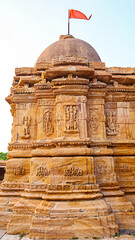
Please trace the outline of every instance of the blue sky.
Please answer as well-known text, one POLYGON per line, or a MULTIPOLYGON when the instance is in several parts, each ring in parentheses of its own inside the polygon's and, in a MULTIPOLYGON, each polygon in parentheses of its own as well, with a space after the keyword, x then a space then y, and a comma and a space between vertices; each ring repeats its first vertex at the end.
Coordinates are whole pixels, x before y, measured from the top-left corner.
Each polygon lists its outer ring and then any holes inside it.
POLYGON ((10 108, 4 99, 9 94, 14 72, 15 67, 29 67, 33 66, 41 52, 50 44, 58 40, 61 34, 67 34, 68 13, 68 9, 75 9, 81 11, 88 16, 92 13, 92 17, 90 21, 73 19, 70 19, 71 33, 74 37, 82 39, 91 44, 96 50, 107 67, 112 66, 135 67, 135 0, 65 0, 0 0, 0 69, 1 67, 0 76, 1 80, 0 97, 0 111, 1 109, 0 128, 1 137, 0 140, 0 151, 6 151, 10 137, 12 118, 10 112, 10 108))

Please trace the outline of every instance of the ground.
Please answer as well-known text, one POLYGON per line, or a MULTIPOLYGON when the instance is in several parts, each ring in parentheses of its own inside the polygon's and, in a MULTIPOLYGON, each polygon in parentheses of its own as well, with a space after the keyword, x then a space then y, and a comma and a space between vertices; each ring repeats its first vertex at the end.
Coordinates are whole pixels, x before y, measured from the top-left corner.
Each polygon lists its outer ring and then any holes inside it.
MULTIPOLYGON (((21 235, 8 235, 5 230, 0 230, 0 239, 3 240, 30 240, 30 237, 29 239, 28 235, 23 236, 23 234, 21 235)), ((123 240, 135 240, 135 236, 127 235, 122 235, 119 237, 109 238, 105 238, 103 239, 105 240, 120 240, 118 239, 123 240)), ((86 239, 89 240, 98 239, 96 238, 92 238, 90 239, 86 239)), ((38 240, 38 238, 35 239, 38 240)), ((102 239, 100 239, 100 240, 104 240, 102 239)))

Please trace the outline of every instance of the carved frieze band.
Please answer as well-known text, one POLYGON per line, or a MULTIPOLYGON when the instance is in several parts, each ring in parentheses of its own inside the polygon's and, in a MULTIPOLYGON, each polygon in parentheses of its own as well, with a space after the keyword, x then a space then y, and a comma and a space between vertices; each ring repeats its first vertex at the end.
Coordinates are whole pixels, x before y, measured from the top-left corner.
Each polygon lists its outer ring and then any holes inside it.
POLYGON ((87 184, 83 185, 77 184, 79 185, 67 184, 30 184, 24 183, 26 184, 20 183, 22 184, 14 182, 12 183, 4 183, 4 181, 1 185, 1 189, 5 190, 5 189, 9 190, 8 189, 12 190, 11 189, 19 190, 30 189, 32 191, 37 191, 54 192, 60 192, 58 191, 65 192, 67 191, 72 192, 89 192, 98 191, 99 189, 99 188, 98 184, 87 184))
POLYGON ((79 185, 67 184, 37 184, 39 185, 35 184, 31 184, 30 186, 30 184, 26 186, 26 188, 31 190, 32 191, 38 191, 53 192, 51 193, 56 192, 54 193, 61 192, 89 192, 98 191, 99 189, 99 188, 98 184, 87 184, 83 185, 77 184, 79 185))

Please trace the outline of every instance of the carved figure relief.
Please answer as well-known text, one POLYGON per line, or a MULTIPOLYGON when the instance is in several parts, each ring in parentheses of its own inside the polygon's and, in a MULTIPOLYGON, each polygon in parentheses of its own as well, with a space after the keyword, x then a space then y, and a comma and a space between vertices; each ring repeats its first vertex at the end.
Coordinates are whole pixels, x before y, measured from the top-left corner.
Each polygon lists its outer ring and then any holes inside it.
POLYGON ((78 131, 78 106, 74 105, 66 105, 65 108, 65 130, 68 131, 78 131))
POLYGON ((117 129, 116 131, 117 125, 116 124, 117 120, 116 113, 115 111, 107 111, 106 116, 106 129, 107 135, 111 135, 112 136, 117 135, 117 129))
POLYGON ((95 132, 97 132, 99 124, 99 117, 98 110, 94 109, 92 110, 90 110, 90 129, 92 133, 95 132))
POLYGON ((43 166, 39 166, 37 169, 36 176, 40 176, 44 177, 45 176, 49 176, 50 174, 50 170, 49 172, 47 168, 43 166))
POLYGON ((25 170, 24 167, 20 166, 22 167, 18 167, 14 169, 14 175, 24 175, 25 174, 25 170))
POLYGON ((21 138, 29 138, 30 136, 29 125, 30 127, 31 117, 29 116, 24 116, 23 119, 23 136, 22 134, 21 138))
POLYGON ((50 135, 53 134, 54 130, 54 126, 53 113, 52 114, 53 109, 46 109, 44 110, 43 119, 43 129, 46 135, 50 135))
POLYGON ((82 176, 83 174, 83 170, 79 168, 74 166, 75 165, 71 165, 68 169, 65 169, 64 176, 82 176))

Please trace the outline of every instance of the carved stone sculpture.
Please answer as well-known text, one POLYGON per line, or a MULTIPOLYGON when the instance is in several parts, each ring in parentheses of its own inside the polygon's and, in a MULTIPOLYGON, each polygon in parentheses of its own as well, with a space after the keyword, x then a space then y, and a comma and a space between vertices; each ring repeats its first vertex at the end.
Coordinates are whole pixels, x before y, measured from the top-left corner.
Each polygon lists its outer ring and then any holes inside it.
POLYGON ((116 112, 114 111, 107 111, 106 116, 106 127, 107 135, 114 136, 117 134, 117 127, 116 123, 117 121, 116 112))
POLYGON ((31 117, 29 116, 24 116, 23 119, 23 136, 22 134, 21 138, 26 138, 26 139, 30 137, 30 133, 29 128, 31 120, 31 117))
POLYGON ((68 131, 77 131, 78 129, 78 106, 74 105, 69 105, 65 106, 65 130, 68 131))
POLYGON ((43 130, 47 136, 48 135, 49 135, 53 133, 54 131, 53 115, 52 111, 54 110, 50 109, 47 109, 49 110, 45 110, 43 116, 43 130))

